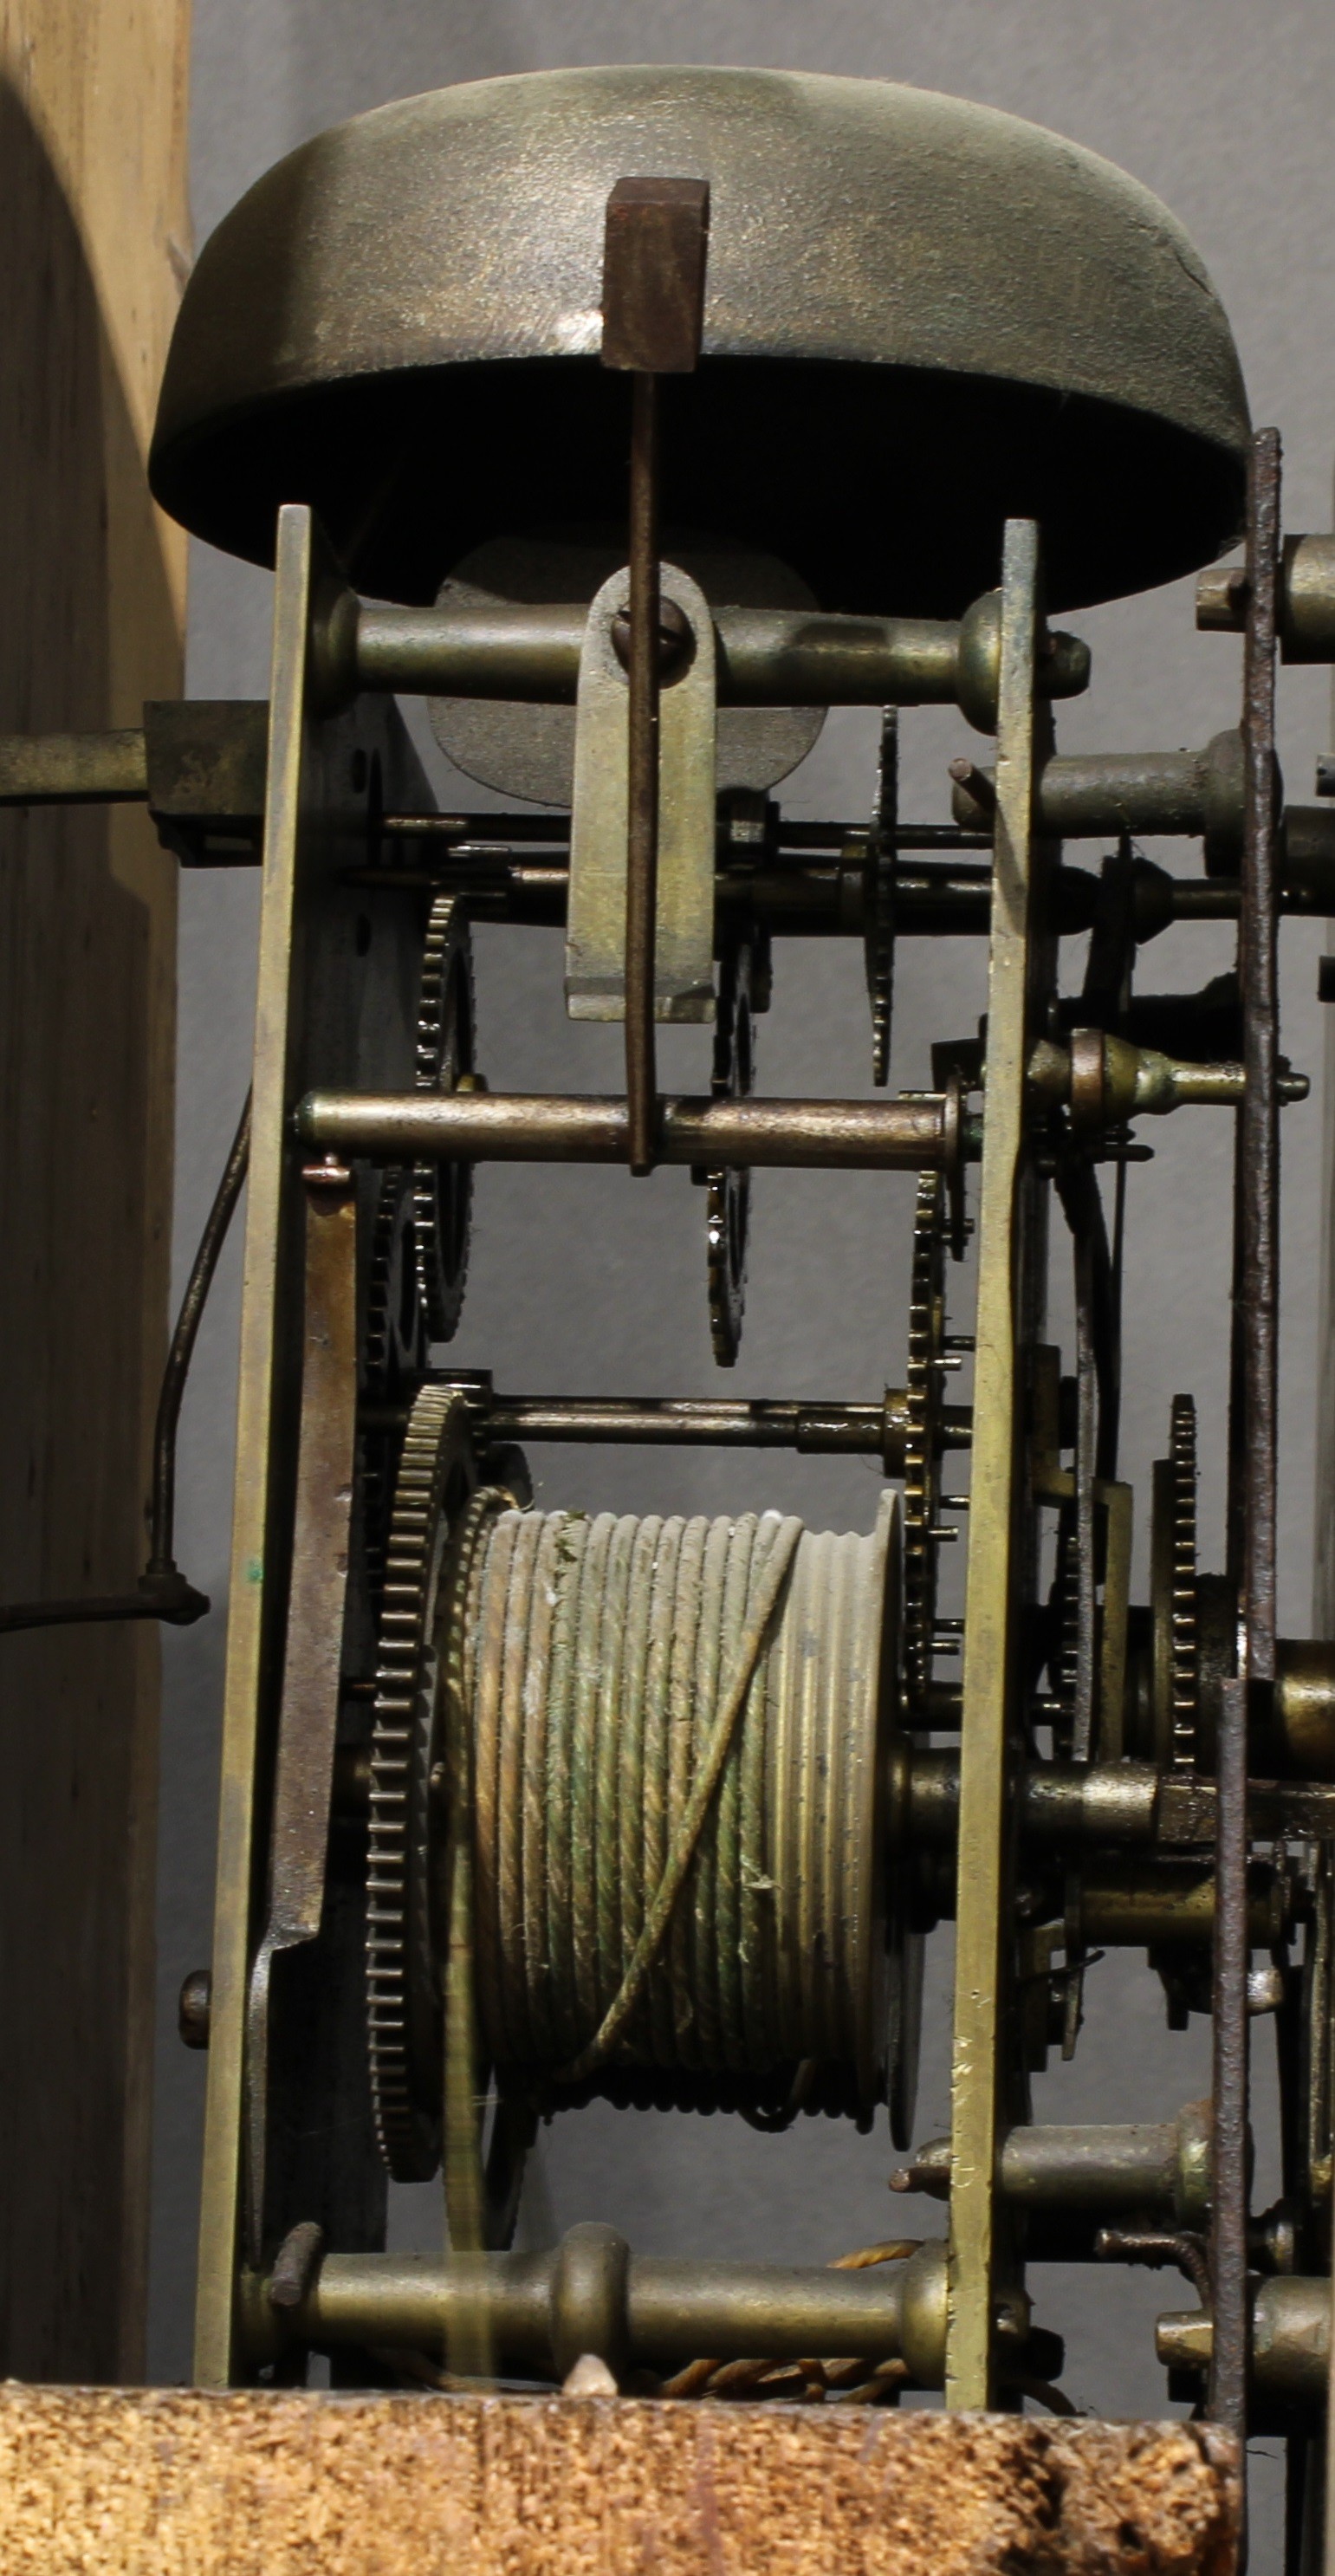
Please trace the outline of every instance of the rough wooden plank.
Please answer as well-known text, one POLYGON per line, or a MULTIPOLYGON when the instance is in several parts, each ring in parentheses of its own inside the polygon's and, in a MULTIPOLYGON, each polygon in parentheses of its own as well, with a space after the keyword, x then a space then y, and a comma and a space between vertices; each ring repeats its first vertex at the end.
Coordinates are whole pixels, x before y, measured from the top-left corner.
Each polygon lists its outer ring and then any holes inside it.
POLYGON ((48 2576, 378 2576, 778 2576, 1015 2576, 1231 2576, 1236 2564, 1236 2452, 1225 2435, 1188 2424, 1119 2425, 919 2412, 412 2396, 329 2398, 303 2394, 73 2391, 0 2390, 0 2558, 8 2569, 39 2567, 48 2576))
MULTIPOLYGON (((175 968, 175 873, 141 814, 0 817, 0 1341, 7 1367, 0 1419, 0 1589, 7 1600, 126 1587, 142 1566, 149 1434, 165 1338, 170 1228, 175 968)), ((186 263, 184 102, 189 0, 0 0, 0 333, 7 389, 0 410, 0 731, 136 724, 144 699, 180 689, 184 543, 150 507, 142 465, 168 332, 186 263)), ((0 1716, 7 1775, 0 1825, 0 2063, 0 2369, 51 2378, 134 2376, 142 2371, 149 2145, 158 1659, 157 1631, 142 1626, 9 1635, 0 1642, 0 1716)))

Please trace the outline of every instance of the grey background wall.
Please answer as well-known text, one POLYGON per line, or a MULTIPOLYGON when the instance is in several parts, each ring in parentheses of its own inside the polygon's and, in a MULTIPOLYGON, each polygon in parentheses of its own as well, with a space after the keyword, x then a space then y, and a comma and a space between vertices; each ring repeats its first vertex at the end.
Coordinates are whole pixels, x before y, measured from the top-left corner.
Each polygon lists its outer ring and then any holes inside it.
MULTIPOLYGON (((1257 419, 1281 424, 1287 457, 1286 526, 1328 526, 1335 427, 1335 228, 1330 221, 1335 17, 1323 0, 1067 0, 878 0, 700 0, 196 0, 192 168, 199 238, 271 160, 325 123, 419 88, 553 64, 645 60, 757 63, 900 79, 985 100, 1059 129, 1124 165, 1168 200, 1201 247, 1233 321, 1257 419)), ((701 1202, 680 1173, 634 1188, 616 1176, 487 1173, 478 1186, 474 1264, 457 1359, 535 1391, 707 1391, 713 1379, 705 1315, 701 1202)), ((238 1262, 233 1244, 206 1324, 184 1427, 180 1503, 183 1560, 217 1605, 203 1629, 169 1636, 160 1890, 161 2021, 152 2350, 157 2376, 186 2373, 203 2069, 174 2040, 174 1997, 183 1971, 207 1957, 218 1704, 225 1614, 238 1262)), ((730 2122, 613 2118, 590 2109, 547 2131, 526 2222, 531 2231, 606 2214, 647 2248, 751 2249, 819 2259, 889 2228, 887 2137, 858 2140, 820 2122, 768 2141, 730 2122)), ((771 1174, 757 1187, 747 1328, 734 1391, 868 1394, 902 1374, 912 1184, 771 1174)), ((1131 1192, 1126 1460, 1143 1493, 1177 1387, 1193 1389, 1202 1413, 1204 1561, 1218 1561, 1230 1140, 1199 1112, 1168 1123, 1131 1192)), ((176 1266, 183 1277, 247 1081, 257 887, 240 875, 183 879, 176 1266)), ((1189 585, 1074 619, 1094 646, 1095 687, 1060 723, 1064 748, 1188 744, 1237 719, 1238 648, 1194 633, 1189 585)), ((868 1526, 877 1483, 858 1463, 548 1453, 537 1457, 543 1499, 636 1509, 791 1505, 818 1525, 868 1526)), ((1143 1963, 1123 1959, 1095 1970, 1079 2056, 1039 2084, 1039 2117, 1162 2115, 1208 2083, 1205 2028, 1171 2039, 1143 1963)), ((1283 1340, 1282 1617, 1291 1634, 1307 1630, 1310 1581, 1320 1105, 1287 1114, 1283 1340)), ((559 942, 548 933, 489 933, 478 938, 483 1063, 493 1084, 614 1083, 615 1032, 570 1029, 561 1012, 559 942)), ((789 943, 779 957, 773 1015, 761 1030, 763 1080, 777 1091, 867 1089, 868 1036, 858 957, 789 943)), ((1076 2400, 1105 2412, 1155 2411, 1162 2399, 1147 2332, 1165 2286, 1143 2277, 1037 2275, 1042 2317, 1067 2332, 1076 2400)), ((263 695, 267 685, 267 578, 196 548, 192 571, 189 688, 202 695, 263 695)), ((930 1038, 970 1028, 981 1006, 982 954, 959 941, 902 951, 894 1081, 924 1083, 930 1038)), ((871 794, 873 728, 843 717, 784 792, 792 812, 860 816, 871 794)), ((1285 1041, 1295 1062, 1320 1074, 1316 925, 1289 925, 1284 934, 1285 1041)), ((943 816, 946 761, 967 743, 962 721, 933 710, 905 721, 908 810, 943 816)), ((1283 749, 1290 795, 1311 795, 1311 758, 1327 739, 1325 678, 1294 672, 1283 680, 1283 749)), ((949 1945, 935 1941, 918 2133, 945 2127, 949 1945)), ((1161 941, 1152 982, 1198 983, 1227 960, 1222 934, 1161 941)), ((395 2196, 399 2236, 432 2242, 440 2220, 432 2194, 395 2196)), ((700 1039, 680 1032, 679 1071, 700 1076, 700 1039)), ((1196 857, 1167 845, 1151 854, 1184 867, 1196 857)))

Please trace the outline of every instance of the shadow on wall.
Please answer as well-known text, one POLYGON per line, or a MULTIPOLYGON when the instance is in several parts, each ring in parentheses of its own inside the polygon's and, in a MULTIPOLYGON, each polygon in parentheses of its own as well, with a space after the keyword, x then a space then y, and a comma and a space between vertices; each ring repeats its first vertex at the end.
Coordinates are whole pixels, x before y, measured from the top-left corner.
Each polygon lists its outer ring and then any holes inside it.
MULTIPOLYGON (((8 1600, 125 1587, 143 1562, 146 1418, 165 1317, 163 1117, 169 1107, 174 884, 142 818, 78 811, 0 815, 0 1339, 8 1358, 0 1428, 0 1583, 8 1600)), ((95 1627, 0 1639, 0 1720, 7 1777, 0 1829, 5 1974, 0 1991, 0 2376, 106 2381, 141 2373, 147 2211, 158 1642, 154 1631, 95 1627)), ((5 349, 6 399, 0 411, 0 551, 7 603, 0 629, 0 731, 97 728, 117 722, 115 618, 162 645, 135 659, 164 691, 175 686, 175 615, 133 430, 74 217, 47 152, 13 86, 0 80, 0 345, 5 349)))

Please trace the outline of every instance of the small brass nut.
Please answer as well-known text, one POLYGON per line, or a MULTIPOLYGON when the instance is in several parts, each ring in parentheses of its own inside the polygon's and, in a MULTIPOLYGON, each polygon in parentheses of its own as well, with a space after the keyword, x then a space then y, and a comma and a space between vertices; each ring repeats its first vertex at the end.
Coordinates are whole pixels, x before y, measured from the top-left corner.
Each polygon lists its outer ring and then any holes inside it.
POLYGON ((1092 1029, 1075 1029, 1070 1036, 1070 1113, 1073 1127, 1085 1131, 1102 1129, 1107 1121, 1107 1064, 1104 1032, 1092 1029))
POLYGON ((197 1968, 185 1977, 178 1997, 178 2032, 183 2045, 196 2050, 205 2050, 209 2047, 211 2011, 211 1971, 197 1968))

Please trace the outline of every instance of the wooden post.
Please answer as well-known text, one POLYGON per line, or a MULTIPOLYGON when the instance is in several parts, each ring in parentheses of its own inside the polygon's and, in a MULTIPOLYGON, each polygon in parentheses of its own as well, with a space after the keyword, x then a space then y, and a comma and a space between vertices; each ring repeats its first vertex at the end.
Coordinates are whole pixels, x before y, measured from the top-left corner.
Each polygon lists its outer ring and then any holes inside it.
MULTIPOLYGON (((169 1276, 175 974, 175 874, 143 815, 127 809, 0 817, 0 1597, 9 1600, 127 1587, 144 1563, 149 1436, 165 1340, 169 1276)), ((151 507, 142 468, 168 334, 189 256, 184 182, 188 0, 0 0, 0 598, 0 731, 137 724, 144 699, 181 689, 185 542, 151 507)), ((143 2374, 150 2126, 159 1639, 152 1624, 23 1633, 0 1638, 0 2067, 0 2376, 118 2380, 143 2374)))

